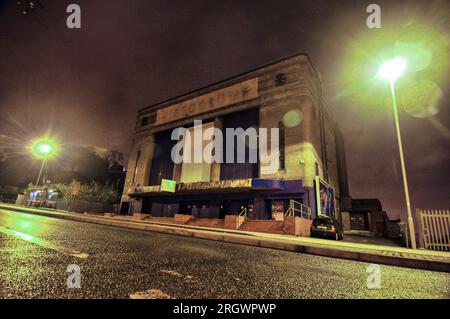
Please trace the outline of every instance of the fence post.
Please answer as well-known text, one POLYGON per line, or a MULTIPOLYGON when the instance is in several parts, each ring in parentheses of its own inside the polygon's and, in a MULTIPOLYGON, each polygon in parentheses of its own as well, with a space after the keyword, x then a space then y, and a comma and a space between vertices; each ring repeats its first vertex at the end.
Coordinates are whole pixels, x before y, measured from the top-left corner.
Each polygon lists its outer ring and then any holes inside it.
POLYGON ((417 245, 421 248, 424 248, 425 246, 424 237, 422 215, 422 210, 416 208, 416 214, 415 214, 418 226, 419 234, 419 245, 417 245))

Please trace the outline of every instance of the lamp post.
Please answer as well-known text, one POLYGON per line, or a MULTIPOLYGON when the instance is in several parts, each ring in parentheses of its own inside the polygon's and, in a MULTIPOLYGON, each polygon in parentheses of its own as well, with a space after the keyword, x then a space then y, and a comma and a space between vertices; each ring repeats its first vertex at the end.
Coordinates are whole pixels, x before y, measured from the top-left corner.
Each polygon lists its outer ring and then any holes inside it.
POLYGON ((403 149, 398 116, 397 106, 394 83, 403 73, 406 67, 406 61, 403 59, 398 57, 393 59, 385 61, 380 67, 377 75, 389 81, 392 99, 392 103, 397 137, 403 181, 408 219, 408 227, 410 231, 411 245, 413 249, 417 249, 416 243, 414 223, 412 215, 410 201, 408 184, 404 159, 403 149))
POLYGON ((42 164, 37 178, 36 185, 37 187, 39 184, 39 182, 45 165, 48 157, 50 155, 54 152, 54 147, 50 142, 46 141, 39 141, 34 144, 33 151, 35 155, 41 158, 42 158, 42 164))

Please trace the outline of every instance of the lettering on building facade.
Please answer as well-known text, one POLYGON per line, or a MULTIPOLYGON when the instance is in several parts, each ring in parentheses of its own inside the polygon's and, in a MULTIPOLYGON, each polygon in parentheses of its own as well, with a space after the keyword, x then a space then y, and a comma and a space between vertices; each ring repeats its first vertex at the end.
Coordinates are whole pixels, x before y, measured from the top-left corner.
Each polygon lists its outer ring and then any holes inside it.
POLYGON ((160 125, 210 111, 215 110, 234 104, 250 100, 258 97, 258 78, 254 78, 223 89, 218 90, 183 102, 172 105, 157 111, 156 120, 156 125, 160 125))

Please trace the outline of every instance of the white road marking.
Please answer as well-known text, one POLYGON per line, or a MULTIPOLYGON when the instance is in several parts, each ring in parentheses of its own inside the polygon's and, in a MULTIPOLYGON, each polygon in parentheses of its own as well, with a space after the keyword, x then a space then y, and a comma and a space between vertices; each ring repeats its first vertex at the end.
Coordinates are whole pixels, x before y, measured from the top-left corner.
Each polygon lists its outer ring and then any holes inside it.
POLYGON ((133 294, 130 294, 130 299, 172 299, 170 298, 172 297, 165 293, 160 290, 156 289, 152 289, 145 291, 141 292, 137 292, 133 294))
POLYGON ((176 271, 172 270, 167 270, 163 269, 159 271, 181 279, 185 282, 188 283, 192 283, 196 281, 193 278, 193 276, 189 275, 184 276, 184 275, 176 271))
POLYGON ((8 228, 0 226, 0 232, 13 237, 29 242, 33 243, 39 246, 57 251, 64 254, 72 256, 77 258, 86 259, 89 257, 89 254, 85 253, 65 247, 57 245, 43 239, 24 233, 8 228))
POLYGON ((184 276, 180 273, 176 271, 170 270, 166 270, 164 269, 159 271, 176 277, 182 277, 184 276))

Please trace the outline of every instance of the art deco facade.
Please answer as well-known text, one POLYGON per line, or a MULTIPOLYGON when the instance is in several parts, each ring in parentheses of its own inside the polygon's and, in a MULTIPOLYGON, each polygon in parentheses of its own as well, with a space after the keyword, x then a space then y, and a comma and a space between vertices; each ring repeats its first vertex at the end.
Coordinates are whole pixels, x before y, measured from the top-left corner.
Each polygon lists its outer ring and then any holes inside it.
POLYGON ((347 178, 343 142, 330 110, 324 100, 320 77, 305 54, 298 54, 175 98, 141 109, 138 114, 121 205, 121 212, 131 214, 147 214, 170 217, 176 214, 191 214, 198 218, 222 218, 229 214, 238 214, 245 210, 249 219, 272 219, 276 213, 286 212, 293 200, 310 208, 314 216, 317 212, 316 176, 334 190, 333 213, 339 218, 339 200, 348 195, 347 178), (249 163, 175 164, 171 158, 171 150, 177 141, 171 139, 171 132, 178 127, 192 128, 194 120, 202 120, 204 127, 213 126, 222 130, 229 128, 279 128, 280 160, 278 170, 269 174, 264 174, 260 163, 249 163), (173 193, 160 188, 162 178, 177 183, 173 193))

